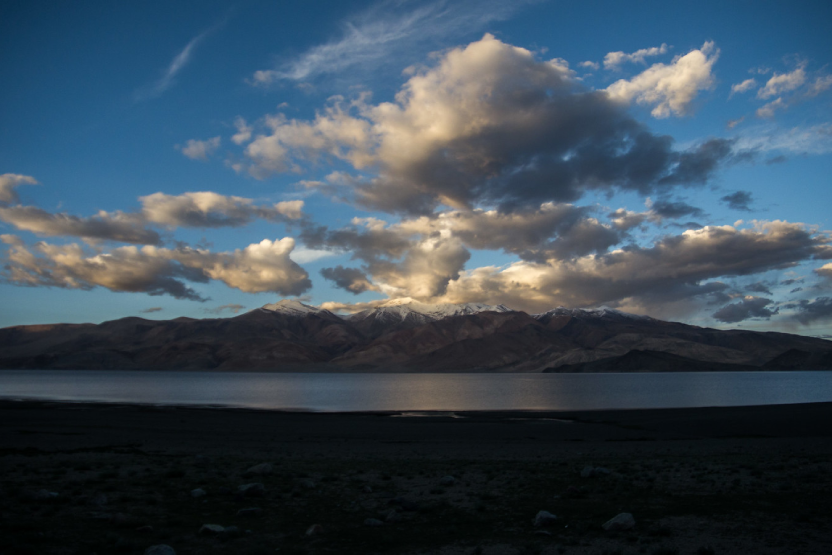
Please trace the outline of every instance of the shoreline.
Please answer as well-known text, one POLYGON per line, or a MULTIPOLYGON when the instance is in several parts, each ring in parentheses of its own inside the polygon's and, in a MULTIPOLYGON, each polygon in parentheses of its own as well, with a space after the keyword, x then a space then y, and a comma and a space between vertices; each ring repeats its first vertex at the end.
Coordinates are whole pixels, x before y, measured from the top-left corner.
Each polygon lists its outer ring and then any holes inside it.
POLYGON ((578 411, 405 411, 328 413, 255 409, 18 401, 0 401, 0 552, 13 554, 122 553, 141 555, 151 545, 170 544, 178 555, 205 553, 258 555, 268 553, 312 554, 333 552, 402 555, 497 555, 702 554, 773 555, 781 553, 824 554, 832 552, 832 428, 832 403, 697 408, 578 411), (635 528, 620 532, 606 532, 601 525, 622 511, 635 515, 635 528), (543 509, 559 516, 552 527, 533 526, 532 519, 543 509), (218 524, 229 531, 212 537, 199 533, 203 524, 218 524), (238 493, 241 485, 260 482, 264 489, 253 497, 238 493), (305 533, 314 524, 321 525, 321 534, 305 533))

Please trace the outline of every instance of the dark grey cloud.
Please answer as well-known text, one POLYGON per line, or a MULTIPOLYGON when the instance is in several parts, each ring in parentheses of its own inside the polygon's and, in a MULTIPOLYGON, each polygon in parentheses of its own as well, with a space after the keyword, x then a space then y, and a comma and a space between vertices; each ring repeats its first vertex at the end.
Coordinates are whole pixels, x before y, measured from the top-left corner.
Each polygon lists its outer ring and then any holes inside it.
POLYGON ((768 284, 761 282, 756 282, 745 286, 745 289, 750 292, 763 293, 769 295, 773 295, 768 284))
POLYGON ((157 245, 162 243, 161 236, 155 231, 147 228, 144 219, 139 215, 120 212, 111 213, 103 212, 91 217, 80 217, 64 213, 50 213, 33 206, 0 207, 0 219, 20 230, 29 231, 41 236, 74 236, 89 240, 107 240, 127 243, 157 245))
POLYGON ((205 312, 213 314, 218 315, 228 312, 230 313, 237 314, 241 311, 245 309, 246 307, 240 304, 233 303, 235 304, 229 304, 223 305, 213 308, 208 309, 204 309, 205 312))
POLYGON ((711 315, 717 320, 726 323, 734 323, 753 318, 771 319, 769 318, 779 313, 778 307, 773 310, 766 308, 774 302, 770 299, 759 297, 747 297, 739 302, 727 305, 711 315))
POLYGON ((728 205, 729 208, 740 211, 751 211, 750 205, 753 200, 751 193, 746 191, 737 191, 737 192, 721 197, 720 200, 728 205))
POLYGON ((684 202, 680 201, 675 202, 664 199, 660 199, 652 202, 650 205, 651 211, 662 218, 669 218, 676 219, 687 216, 703 218, 707 216, 702 209, 690 205, 684 202))
POLYGON ((330 230, 327 226, 304 223, 301 228, 300 239, 308 248, 331 250, 351 253, 353 259, 372 261, 382 257, 400 257, 411 247, 412 242, 408 236, 380 225, 368 227, 356 225, 334 230, 330 230))
POLYGON ((140 311, 140 313, 153 313, 162 311, 164 309, 161 307, 152 307, 140 311))
POLYGON ((804 281, 803 277, 798 279, 792 278, 790 278, 780 281, 780 285, 786 286, 796 284, 802 284, 804 281))
POLYGON ((774 157, 773 157, 766 160, 765 162, 768 166, 769 165, 777 164, 786 162, 789 159, 784 155, 779 155, 774 157))
POLYGON ((332 268, 323 268, 320 272, 324 278, 333 282, 338 287, 356 295, 374 288, 364 272, 355 268, 347 268, 339 265, 332 268))
POLYGON ((794 317, 796 320, 805 325, 818 321, 832 320, 832 297, 820 297, 813 300, 802 300, 794 304, 788 306, 797 310, 797 312, 794 317))

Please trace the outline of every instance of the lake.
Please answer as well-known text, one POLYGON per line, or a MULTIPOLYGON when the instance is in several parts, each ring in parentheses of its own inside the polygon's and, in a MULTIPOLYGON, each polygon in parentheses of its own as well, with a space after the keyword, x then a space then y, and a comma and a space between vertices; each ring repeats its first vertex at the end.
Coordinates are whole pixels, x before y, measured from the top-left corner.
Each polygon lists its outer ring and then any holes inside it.
POLYGON ((832 402, 832 372, 794 372, 583 374, 350 374, 238 372, 232 373, 158 371, 0 370, 0 398, 81 402, 107 402, 164 405, 202 405, 272 409, 338 412, 343 411, 463 411, 489 410, 576 410, 730 406, 821 402, 832 402))

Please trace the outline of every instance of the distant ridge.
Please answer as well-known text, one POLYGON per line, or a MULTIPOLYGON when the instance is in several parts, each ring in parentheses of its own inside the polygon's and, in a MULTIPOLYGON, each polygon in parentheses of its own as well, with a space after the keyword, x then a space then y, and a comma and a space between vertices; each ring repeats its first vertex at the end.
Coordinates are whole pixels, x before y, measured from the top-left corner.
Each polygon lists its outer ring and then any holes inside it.
POLYGON ((308 305, 296 300, 284 299, 276 303, 267 304, 259 309, 291 315, 300 316, 310 314, 316 314, 324 312, 331 314, 329 311, 316 307, 308 305))
POLYGON ((389 301, 345 317, 295 300, 284 299, 230 318, 155 320, 132 317, 96 324, 58 324, 0 328, 0 368, 226 370, 396 372, 622 372, 793 370, 832 370, 832 341, 790 334, 711 329, 654 319, 609 308, 575 309, 559 307, 533 316, 501 305, 471 304, 429 304, 407 299, 389 301))

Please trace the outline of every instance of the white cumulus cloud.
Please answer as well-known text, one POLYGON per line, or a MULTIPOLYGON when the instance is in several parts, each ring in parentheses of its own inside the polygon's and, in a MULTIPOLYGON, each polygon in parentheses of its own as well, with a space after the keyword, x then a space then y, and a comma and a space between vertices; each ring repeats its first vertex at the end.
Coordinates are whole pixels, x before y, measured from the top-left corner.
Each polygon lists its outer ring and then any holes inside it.
POLYGON ((622 51, 610 52, 604 57, 603 64, 605 69, 612 70, 619 70, 621 65, 625 63, 636 63, 645 64, 647 57, 652 57, 667 53, 668 49, 667 45, 663 43, 661 46, 642 49, 632 53, 626 53, 622 51))
POLYGON ((719 56, 719 51, 712 42, 706 42, 700 49, 696 49, 682 56, 678 56, 669 64, 655 64, 643 72, 629 80, 623 79, 615 82, 606 89, 613 99, 624 102, 630 102, 634 100, 640 104, 653 106, 652 115, 658 118, 665 118, 672 114, 679 116, 687 114, 691 104, 700 91, 712 88, 714 84, 712 69, 719 56))
POLYGON ((177 146, 178 149, 187 157, 194 160, 200 160, 205 161, 219 148, 221 141, 221 136, 217 136, 210 139, 204 140, 200 140, 192 139, 188 140, 184 146, 177 146))

